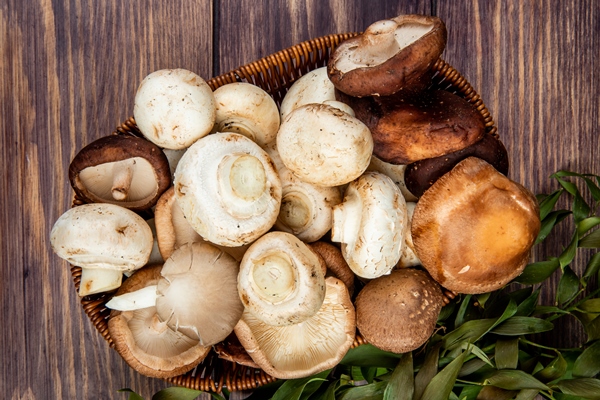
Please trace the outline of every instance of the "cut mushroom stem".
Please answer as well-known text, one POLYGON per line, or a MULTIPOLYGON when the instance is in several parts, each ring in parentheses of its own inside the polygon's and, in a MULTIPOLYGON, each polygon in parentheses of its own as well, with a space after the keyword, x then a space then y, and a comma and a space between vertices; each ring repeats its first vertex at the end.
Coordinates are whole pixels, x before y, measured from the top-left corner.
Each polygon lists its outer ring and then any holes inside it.
POLYGON ((113 168, 113 182, 111 190, 112 195, 115 200, 120 201, 127 199, 130 189, 136 163, 135 158, 130 158, 114 163, 113 168))
POLYGON ((156 306, 157 292, 157 284, 153 285, 150 285, 137 290, 113 297, 106 303, 106 307, 114 310, 123 311, 132 311, 156 306))
POLYGON ((81 278, 79 292, 80 297, 98 293, 105 292, 119 288, 122 282, 123 272, 124 271, 101 268, 82 268, 81 273, 81 278))

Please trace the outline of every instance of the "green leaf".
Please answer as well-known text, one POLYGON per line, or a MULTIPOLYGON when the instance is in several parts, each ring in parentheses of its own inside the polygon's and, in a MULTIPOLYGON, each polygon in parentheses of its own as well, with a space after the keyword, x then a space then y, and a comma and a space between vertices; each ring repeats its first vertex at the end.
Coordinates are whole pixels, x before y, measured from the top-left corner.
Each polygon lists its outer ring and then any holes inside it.
POLYGON ((364 379, 369 383, 373 383, 373 381, 379 369, 376 367, 361 367, 361 373, 364 379))
POLYGON ((550 213, 545 218, 541 220, 541 225, 540 230, 536 239, 535 244, 541 243, 551 233, 553 228, 563 220, 573 213, 567 210, 558 210, 550 213))
POLYGON ((591 378, 579 378, 577 379, 562 380, 555 384, 563 393, 571 395, 579 396, 583 397, 587 399, 600 399, 600 380, 591 378))
POLYGON ((579 247, 584 248, 600 248, 600 229, 598 229, 584 237, 579 241, 579 247))
POLYGON ((464 317, 468 307, 471 301, 471 295, 467 295, 461 300, 461 304, 457 313, 454 324, 455 327, 458 327, 464 323, 464 317))
POLYGON ((541 319, 533 317, 524 317, 516 316, 511 318, 492 330, 493 333, 500 335, 511 336, 515 336, 538 333, 552 330, 554 326, 551 322, 541 319))
POLYGON ((275 392, 287 381, 279 379, 261 386, 253 390, 251 395, 244 400, 258 400, 271 399, 275 392))
POLYGON ((517 392, 515 391, 507 390, 492 386, 487 385, 483 387, 478 396, 476 400, 508 400, 513 399, 517 392))
POLYGON ((579 291, 580 283, 578 276, 573 272, 571 268, 567 266, 563 269, 563 274, 559 282, 557 290, 556 299, 559 305, 563 305, 567 304, 577 295, 579 291))
POLYGON ((466 322, 458 328, 443 336, 442 343, 443 348, 449 350, 461 345, 464 342, 473 342, 483 335, 493 326, 496 321, 495 319, 481 319, 479 320, 471 320, 466 322))
POLYGON ((559 257, 560 266, 563 269, 572 262, 577 252, 578 245, 579 241, 579 236, 577 232, 578 231, 574 231, 570 244, 566 248, 559 257))
POLYGON ((577 230, 580 237, 590 230, 598 225, 600 225, 600 217, 597 217, 593 216, 595 217, 590 217, 585 219, 581 221, 577 224, 577 230))
POLYGON ((414 391, 414 377, 412 353, 408 352, 403 355, 398 365, 394 370, 391 378, 386 388, 385 389, 383 399, 386 400, 412 400, 414 391))
POLYGON ((600 298, 592 298, 584 301, 578 304, 577 307, 578 310, 581 310, 587 313, 600 313, 600 298))
POLYGON ((584 177, 584 179, 593 198, 596 202, 600 201, 600 188, 590 179, 586 177, 584 177))
POLYGON ((540 287, 528 297, 519 304, 515 316, 530 316, 535 310, 538 302, 540 291, 540 287))
POLYGON ((119 392, 129 393, 129 395, 128 400, 144 400, 143 397, 142 397, 131 389, 129 388, 123 388, 116 391, 119 392))
POLYGON ((560 179, 558 174, 553 174, 552 177, 554 177, 565 190, 572 195, 575 196, 579 193, 579 191, 577 187, 574 183, 561 179, 560 179))
POLYGON ((564 191, 563 189, 560 189, 547 196, 542 200, 539 203, 540 215, 540 219, 544 219, 548 216, 555 206, 560 197, 564 191))
POLYGON ((548 278, 560 267, 560 263, 558 258, 552 258, 552 259, 545 261, 538 262, 527 265, 523 272, 519 276, 514 279, 515 282, 527 285, 531 285, 540 283, 544 281, 548 278))
POLYGON ((591 378, 595 376, 600 373, 600 341, 596 341, 584 350, 575 361, 573 366, 572 373, 574 377, 578 377, 591 378))
POLYGON ((549 382, 557 379, 561 377, 566 373, 567 367, 567 363, 559 352, 557 356, 543 369, 534 374, 536 378, 544 382, 549 382))
POLYGON ((354 387, 348 389, 343 392, 340 397, 340 400, 379 400, 383 399, 384 391, 389 382, 375 382, 375 383, 362 386, 354 387))
POLYGON ((489 384, 503 389, 512 390, 532 389, 545 390, 550 390, 547 386, 526 372, 519 370, 500 370, 493 375, 487 380, 489 384))
POLYGON ((472 385, 474 386, 469 385, 464 387, 463 387, 458 397, 461 400, 475 400, 477 399, 479 394, 483 387, 482 386, 472 385))
POLYGON ((204 392, 197 390, 195 390, 183 387, 173 386, 161 390, 153 395, 152 400, 193 400, 195 399, 204 392))
POLYGON ((401 356, 401 355, 381 350, 369 344, 365 344, 349 350, 342 360, 341 359, 340 364, 349 366, 380 367, 393 369, 397 364, 401 356))
POLYGON ((426 387, 433 378, 438 372, 439 353, 441 345, 440 342, 429 349, 426 354, 424 362, 415 377, 415 384, 414 399, 419 400, 424 392, 426 387))
POLYGON ((482 370, 483 367, 490 365, 480 358, 476 358, 465 362, 459 372, 459 377, 463 377, 468 376, 478 371, 482 370))
POLYGON ((573 204, 573 213, 576 224, 577 223, 581 222, 589 216, 591 211, 590 207, 587 203, 583 198, 579 192, 575 196, 573 204))
POLYGON ((272 400, 299 400, 304 390, 308 387, 314 393, 326 378, 331 371, 327 370, 320 373, 304 378, 286 380, 275 393, 272 398, 272 400), (312 383, 316 383, 316 385, 311 385, 312 383))
POLYGON ((458 356, 443 369, 433 377, 431 381, 427 386, 420 400, 447 400, 454 386, 456 379, 461 368, 468 353, 467 350, 458 356))
POLYGON ((519 392, 519 393, 515 398, 515 400, 534 400, 539 393, 539 389, 524 389, 519 392))
POLYGON ((501 339, 496 342, 495 351, 495 360, 497 369, 516 369, 518 365, 519 357, 519 338, 513 339, 501 339))
POLYGON ((586 268, 582 277, 583 281, 586 283, 592 277, 597 275, 600 270, 600 253, 594 253, 590 258, 586 266, 586 268))

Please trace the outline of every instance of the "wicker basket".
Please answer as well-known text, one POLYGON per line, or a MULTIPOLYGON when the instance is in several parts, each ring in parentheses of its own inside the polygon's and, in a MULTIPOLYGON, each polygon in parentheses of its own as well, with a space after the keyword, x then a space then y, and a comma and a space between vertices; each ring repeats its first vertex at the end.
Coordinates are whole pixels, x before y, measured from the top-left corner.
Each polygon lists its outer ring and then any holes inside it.
MULTIPOLYGON (((207 82, 213 90, 228 83, 239 82, 248 82, 256 85, 270 93, 279 105, 291 85, 301 76, 314 69, 325 66, 332 51, 342 41, 355 35, 355 33, 329 35, 311 40, 280 51, 220 76, 211 79, 207 82)), ((167 379, 171 383, 197 390, 219 392, 225 387, 231 391, 235 391, 252 389, 276 380, 261 370, 236 364, 219 358, 215 352, 211 352, 207 358, 193 370, 185 374, 167 379)), ((433 79, 433 87, 450 91, 461 96, 470 102, 484 117, 487 134, 496 135, 496 129, 492 118, 480 97, 466 80, 452 67, 440 58, 433 67, 436 72, 433 79)), ((82 298, 81 302, 85 312, 98 331, 108 343, 110 347, 115 347, 108 331, 108 318, 111 311, 104 306, 113 294, 97 294, 82 298)), ((132 117, 116 128, 114 134, 132 134, 142 136, 132 117)), ((81 271, 79 267, 72 266, 71 271, 75 286, 78 291, 80 285, 81 271)), ((358 334, 352 347, 364 344, 364 339, 358 334)), ((73 206, 83 204, 80 199, 74 198, 73 206)))

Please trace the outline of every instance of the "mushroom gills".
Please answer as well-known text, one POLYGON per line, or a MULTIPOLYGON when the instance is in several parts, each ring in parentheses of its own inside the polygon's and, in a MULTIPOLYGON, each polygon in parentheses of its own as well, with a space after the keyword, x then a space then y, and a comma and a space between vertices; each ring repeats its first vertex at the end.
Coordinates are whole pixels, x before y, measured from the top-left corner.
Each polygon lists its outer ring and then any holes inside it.
POLYGON ((84 182, 90 193, 100 199, 111 199, 115 201, 136 201, 154 196, 158 189, 158 185, 155 176, 154 168, 147 160, 141 157, 134 157, 132 158, 114 162, 109 162, 86 168, 79 173, 78 180, 84 182))

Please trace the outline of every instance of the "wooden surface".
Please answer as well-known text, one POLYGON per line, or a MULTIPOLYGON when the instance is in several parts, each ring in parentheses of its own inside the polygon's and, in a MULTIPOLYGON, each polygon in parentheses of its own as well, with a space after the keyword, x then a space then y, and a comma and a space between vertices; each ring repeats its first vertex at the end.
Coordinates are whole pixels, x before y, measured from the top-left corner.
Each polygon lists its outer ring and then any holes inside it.
MULTIPOLYGON (((0 114, 2 166, 0 297, 0 355, 0 397, 11 399, 126 399, 117 389, 130 387, 148 399, 167 383, 147 378, 132 371, 94 329, 79 304, 67 263, 54 256, 49 245, 49 232, 55 220, 70 207, 72 193, 67 178, 68 164, 78 150, 91 141, 109 133, 132 113, 135 88, 145 75, 157 69, 179 67, 190 69, 207 79, 309 38, 332 33, 364 30, 371 22, 405 13, 425 13, 439 16, 448 24, 448 44, 443 57, 472 83, 492 113, 511 158, 511 177, 537 193, 554 189, 547 176, 559 168, 599 173, 600 3, 596 1, 475 1, 321 0, 293 1, 207 0, 185 1, 1 0, 0 5, 0 114)), ((560 231, 549 243, 536 251, 535 258, 556 253, 565 242, 560 231)), ((583 333, 567 323, 559 336, 569 344, 578 345, 583 333)), ((552 288, 545 290, 543 301, 552 302, 552 288)), ((244 398, 240 392, 231 398, 244 398)))

